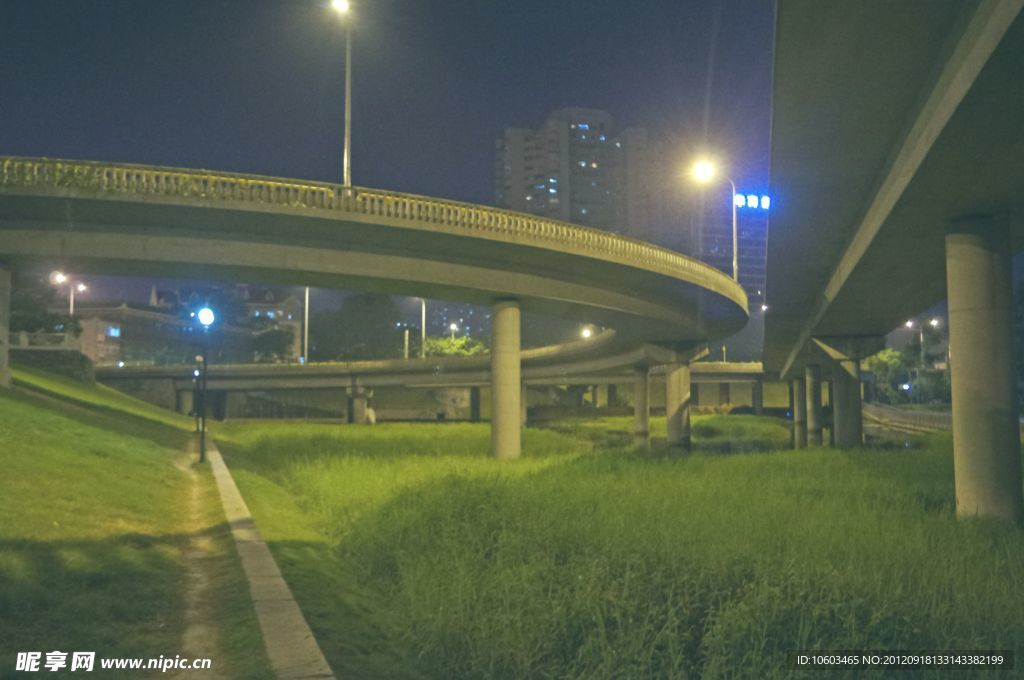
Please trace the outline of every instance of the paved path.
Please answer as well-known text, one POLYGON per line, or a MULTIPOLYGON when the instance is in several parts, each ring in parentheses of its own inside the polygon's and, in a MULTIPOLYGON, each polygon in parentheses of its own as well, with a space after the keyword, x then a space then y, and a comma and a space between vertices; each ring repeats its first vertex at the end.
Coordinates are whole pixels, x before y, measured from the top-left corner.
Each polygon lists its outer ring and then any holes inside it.
POLYGON ((216 446, 208 440, 207 455, 242 564, 250 584, 251 595, 271 665, 278 678, 289 680, 335 678, 306 621, 259 531, 216 446))

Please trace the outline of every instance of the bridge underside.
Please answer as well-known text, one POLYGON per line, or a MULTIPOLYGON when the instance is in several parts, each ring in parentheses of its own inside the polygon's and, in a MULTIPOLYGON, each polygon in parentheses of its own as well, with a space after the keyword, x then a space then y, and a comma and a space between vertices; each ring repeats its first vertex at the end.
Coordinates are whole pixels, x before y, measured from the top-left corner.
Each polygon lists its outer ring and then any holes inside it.
POLYGON ((768 251, 769 304, 764 355, 765 368, 791 380, 807 410, 799 415, 812 442, 818 429, 816 385, 831 376, 837 397, 859 403, 859 361, 880 348, 882 336, 930 306, 948 298, 958 509, 962 514, 1018 518, 1023 514, 1015 390, 1009 258, 1024 242, 1024 116, 1024 79, 1019 78, 1024 56, 1023 0, 935 0, 928 2, 820 2, 816 0, 778 0, 773 100, 772 179, 775 194, 768 251))

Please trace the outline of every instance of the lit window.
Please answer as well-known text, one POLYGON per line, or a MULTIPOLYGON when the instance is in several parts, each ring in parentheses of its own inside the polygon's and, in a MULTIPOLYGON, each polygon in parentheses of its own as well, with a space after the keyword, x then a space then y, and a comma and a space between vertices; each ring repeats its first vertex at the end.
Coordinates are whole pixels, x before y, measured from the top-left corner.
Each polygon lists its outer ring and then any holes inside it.
POLYGON ((587 123, 579 123, 578 125, 579 129, 585 130, 589 130, 590 128, 589 124, 587 123))
POLYGON ((734 197, 734 204, 738 207, 744 207, 746 204, 746 200, 744 196, 737 193, 734 197))
POLYGON ((606 136, 603 134, 599 136, 599 141, 603 142, 606 141, 606 136))
POLYGON ((556 194, 558 190, 556 190, 558 189, 553 187, 548 190, 550 194, 556 194))
POLYGON ((747 206, 755 209, 758 205, 758 196, 750 194, 746 196, 747 202, 747 206))
POLYGON ((590 166, 594 169, 598 168, 598 164, 595 160, 595 162, 591 162, 590 166))
POLYGON ((287 318, 288 320, 292 320, 293 319, 293 315, 292 314, 288 314, 287 318))
POLYGON ((268 311, 266 315, 267 317, 271 319, 275 318, 275 313, 272 311, 268 311))
POLYGON ((583 215, 587 215, 588 213, 588 209, 586 208, 581 208, 580 210, 580 214, 583 215))
POLYGON ((621 142, 616 142, 615 144, 616 148, 621 148, 621 142))
POLYGON ((260 317, 261 315, 261 311, 258 310, 254 312, 254 316, 256 317, 260 317))
POLYGON ((586 162, 581 160, 581 161, 577 162, 580 167, 586 167, 587 163, 586 162))
POLYGON ((121 338, 121 327, 113 325, 108 325, 106 333, 108 337, 115 338, 121 338))
POLYGON ((526 195, 525 198, 525 200, 530 201, 534 198, 530 195, 526 195))
POLYGON ((557 184, 558 181, 557 178, 551 177, 553 178, 549 178, 549 182, 552 184, 557 184))
POLYGON ((769 209, 771 201, 769 196, 765 195, 760 197, 760 207, 765 210, 769 209))

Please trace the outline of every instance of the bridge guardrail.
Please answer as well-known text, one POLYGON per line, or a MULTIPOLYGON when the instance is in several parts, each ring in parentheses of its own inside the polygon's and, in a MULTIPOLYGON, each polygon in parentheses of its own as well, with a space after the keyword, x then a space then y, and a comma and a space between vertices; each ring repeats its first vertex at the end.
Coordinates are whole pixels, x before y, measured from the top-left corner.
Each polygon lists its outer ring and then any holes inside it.
POLYGON ((79 339, 70 333, 30 333, 22 331, 9 333, 9 347, 16 349, 78 349, 80 345, 79 339))
POLYGON ((0 157, 0 187, 66 188, 126 195, 160 195, 245 203, 259 203, 425 222, 460 230, 493 235, 512 241, 568 244, 615 262, 635 266, 691 281, 698 281, 705 287, 735 302, 747 312, 746 297, 739 284, 718 270, 687 256, 637 240, 595 229, 501 209, 415 195, 358 187, 229 173, 150 166, 39 158, 0 157))

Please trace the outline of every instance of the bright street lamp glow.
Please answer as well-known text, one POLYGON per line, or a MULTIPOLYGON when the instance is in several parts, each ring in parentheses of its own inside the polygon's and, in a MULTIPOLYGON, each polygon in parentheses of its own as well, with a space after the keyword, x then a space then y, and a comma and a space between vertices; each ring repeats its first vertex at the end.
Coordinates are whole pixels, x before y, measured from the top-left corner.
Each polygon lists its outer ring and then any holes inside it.
POLYGON ((81 283, 77 284, 77 291, 80 292, 84 292, 87 290, 87 286, 84 284, 81 283))
POLYGON ((332 0, 331 7, 337 12, 341 14, 347 14, 350 10, 350 4, 349 0, 332 0))
POLYGON ((707 184, 715 177, 716 171, 715 167, 710 161, 702 160, 695 163, 691 170, 691 175, 694 180, 701 184, 707 184))
POLYGON ((580 336, 584 339, 588 339, 592 337, 593 333, 592 329, 588 327, 581 330, 580 336))
POLYGON ((454 322, 449 325, 449 329, 453 331, 457 331, 458 329, 458 325, 454 322))
POLYGON ((762 312, 766 312, 768 309, 768 305, 766 304, 762 304, 761 306, 761 310, 762 312))
POLYGON ((932 318, 929 323, 933 328, 937 328, 940 324, 940 319, 936 318, 932 318))
POLYGON ((909 320, 904 323, 905 327, 909 328, 913 328, 914 326, 914 322, 913 320, 909 320))
POLYGON ((54 283, 61 284, 67 280, 67 276, 63 273, 58 271, 56 271, 51 274, 51 279, 54 283))
POLYGON ((212 309, 205 307, 198 311, 197 318, 202 325, 207 327, 213 324, 215 320, 215 315, 212 309))

